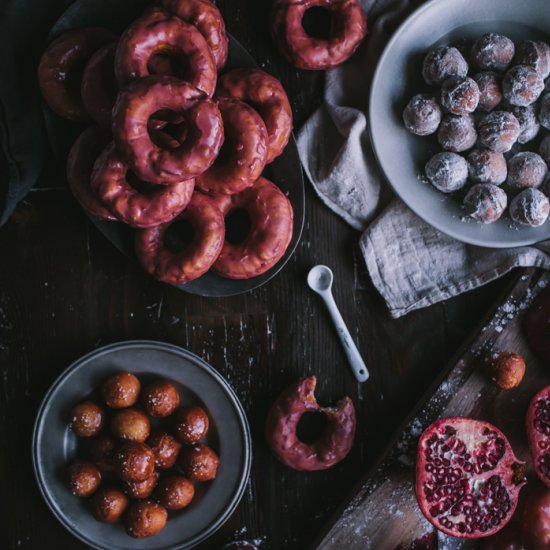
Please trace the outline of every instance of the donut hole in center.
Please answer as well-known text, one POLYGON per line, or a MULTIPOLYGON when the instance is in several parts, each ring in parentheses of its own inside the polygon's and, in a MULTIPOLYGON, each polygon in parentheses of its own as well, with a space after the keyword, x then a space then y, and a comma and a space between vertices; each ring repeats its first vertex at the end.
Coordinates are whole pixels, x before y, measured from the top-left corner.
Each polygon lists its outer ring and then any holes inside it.
POLYGON ((320 411, 309 411, 302 415, 298 423, 296 431, 297 438, 303 443, 312 443, 318 441, 323 435, 327 427, 328 423, 326 414, 320 411))
POLYGON ((328 9, 321 6, 313 6, 305 11, 302 20, 302 27, 308 36, 321 40, 328 40, 331 35, 333 20, 333 13, 328 9))
POLYGON ((156 75, 173 76, 186 81, 191 81, 194 73, 190 64, 187 56, 177 49, 168 47, 160 47, 152 54, 147 63, 147 69, 150 75, 156 75))
POLYGON ((149 195, 158 190, 159 186, 142 180, 135 175, 130 169, 126 174, 126 182, 135 190, 140 194, 145 195, 149 195))
POLYGON ((154 144, 163 149, 170 150, 177 149, 186 140, 188 131, 187 125, 184 118, 181 114, 165 109, 153 113, 148 122, 148 129, 149 135, 154 144))
POLYGON ((164 236, 164 245, 166 249, 173 253, 183 252, 193 241, 195 234, 195 229, 189 221, 185 220, 177 220, 171 224, 167 229, 164 236))
POLYGON ((250 216, 247 210, 243 208, 234 208, 229 212, 225 218, 225 240, 231 244, 236 245, 241 243, 245 240, 249 233, 252 225, 250 216))

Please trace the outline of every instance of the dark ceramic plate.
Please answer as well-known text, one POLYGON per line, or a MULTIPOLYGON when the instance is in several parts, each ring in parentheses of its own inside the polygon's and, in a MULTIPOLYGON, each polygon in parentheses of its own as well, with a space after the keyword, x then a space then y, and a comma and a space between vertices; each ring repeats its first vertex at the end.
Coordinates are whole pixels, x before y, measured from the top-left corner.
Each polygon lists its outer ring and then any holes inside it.
MULTIPOLYGON (((441 231, 464 242, 486 247, 500 248, 526 245, 550 238, 550 220, 538 228, 522 227, 514 224, 507 214, 493 224, 485 225, 471 221, 462 221, 464 214, 459 199, 439 192, 420 177, 424 172, 424 166, 428 159, 440 149, 434 137, 423 138, 412 135, 404 127, 401 116, 403 110, 410 98, 417 93, 433 93, 433 89, 426 86, 421 77, 422 60, 428 50, 439 45, 470 43, 485 32, 495 32, 507 35, 515 40, 550 40, 550 3, 546 0, 431 0, 414 12, 393 35, 378 64, 371 90, 369 113, 371 138, 377 158, 387 178, 397 194, 416 214, 441 231)), ((532 150, 538 146, 538 140, 524 146, 532 150)))
POLYGON ((250 430, 241 404, 226 380, 214 369, 194 354, 173 345, 150 341, 129 341, 108 346, 94 351, 78 360, 59 376, 46 395, 38 412, 33 435, 33 464, 39 487, 46 502, 59 521, 76 537, 94 548, 109 550, 163 550, 192 548, 211 535, 228 519, 238 504, 245 490, 251 467, 251 441, 250 430), (64 483, 64 470, 68 461, 76 455, 77 438, 68 427, 69 410, 76 404, 90 397, 106 377, 120 370, 134 372, 143 382, 160 377, 170 379, 180 390, 183 404, 200 404, 208 413, 211 425, 206 442, 220 454, 220 465, 217 477, 211 482, 196 485, 196 497, 187 509, 177 512, 170 512, 166 527, 155 536, 147 539, 134 539, 126 534, 121 524, 111 525, 97 522, 91 514, 87 501, 71 494, 64 483))
MULTIPOLYGON (((218 297, 239 294, 250 291, 266 283, 280 271, 291 257, 299 241, 303 228, 305 208, 304 186, 301 166, 294 138, 291 139, 283 154, 265 169, 264 175, 278 185, 288 197, 294 209, 294 229, 292 239, 284 256, 276 265, 263 275, 247 280, 234 280, 223 278, 210 271, 198 279, 177 287, 193 294, 218 297)), ((146 6, 150 4, 150 0, 76 0, 55 24, 50 32, 48 39, 51 40, 67 30, 89 26, 101 26, 119 33, 141 14, 146 6)), ((64 120, 56 116, 45 105, 43 109, 47 131, 52 148, 57 159, 64 168, 67 155, 71 145, 85 127, 64 120)), ((120 223, 101 221, 91 217, 93 223, 122 253, 135 259, 132 229, 120 223)), ((257 67, 253 57, 230 35, 229 59, 225 68, 250 67, 257 67)))

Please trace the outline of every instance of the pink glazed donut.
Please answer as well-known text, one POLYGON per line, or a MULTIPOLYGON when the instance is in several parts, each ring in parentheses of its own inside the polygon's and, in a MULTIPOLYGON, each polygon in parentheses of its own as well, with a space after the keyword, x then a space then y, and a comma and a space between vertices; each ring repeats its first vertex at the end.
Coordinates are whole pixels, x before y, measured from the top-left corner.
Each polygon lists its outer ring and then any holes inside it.
POLYGON ((321 407, 317 402, 314 395, 316 380, 315 375, 300 380, 284 390, 273 404, 268 414, 266 425, 266 435, 268 443, 274 453, 281 462, 293 469, 311 471, 328 469, 344 459, 352 448, 355 436, 356 420, 354 405, 349 397, 345 397, 334 407, 321 407), (310 443, 305 443, 299 440, 297 433, 298 424, 303 415, 309 412, 319 412, 326 416, 327 424, 323 434, 317 441, 310 443))

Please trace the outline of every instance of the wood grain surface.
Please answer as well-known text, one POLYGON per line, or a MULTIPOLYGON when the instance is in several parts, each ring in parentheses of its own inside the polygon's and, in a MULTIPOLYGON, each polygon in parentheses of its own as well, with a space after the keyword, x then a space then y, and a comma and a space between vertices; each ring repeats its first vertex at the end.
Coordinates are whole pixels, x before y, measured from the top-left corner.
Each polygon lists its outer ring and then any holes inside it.
MULTIPOLYGON (((90 224, 66 188, 64 176, 50 164, 37 189, 31 192, 0 232, 0 492, 0 549, 84 549, 54 518, 39 495, 31 467, 30 440, 35 413, 46 390, 60 372, 81 355, 101 345, 126 339, 149 338, 175 343, 201 356, 228 378, 245 406, 253 433, 254 459, 252 476, 243 501, 229 522, 201 548, 214 549, 236 540, 255 541, 260 548, 281 550, 308 547, 391 439, 392 435, 511 277, 468 294, 394 321, 370 282, 357 245, 359 235, 321 204, 308 183, 305 233, 294 257, 276 279, 253 293, 225 299, 206 299, 192 296, 150 279, 135 263, 119 254, 90 224), (319 401, 326 405, 348 394, 355 402, 359 420, 355 446, 347 459, 329 471, 312 473, 295 472, 279 464, 268 451, 263 436, 263 424, 270 403, 279 392, 298 377, 317 374, 319 401), (334 294, 352 334, 372 373, 369 382, 359 387, 346 366, 345 356, 320 300, 307 289, 304 279, 310 266, 325 262, 335 273, 334 294)), ((219 0, 229 30, 251 52, 261 66, 281 79, 291 99, 297 129, 321 102, 324 74, 292 70, 277 53, 268 36, 269 1, 219 0)))

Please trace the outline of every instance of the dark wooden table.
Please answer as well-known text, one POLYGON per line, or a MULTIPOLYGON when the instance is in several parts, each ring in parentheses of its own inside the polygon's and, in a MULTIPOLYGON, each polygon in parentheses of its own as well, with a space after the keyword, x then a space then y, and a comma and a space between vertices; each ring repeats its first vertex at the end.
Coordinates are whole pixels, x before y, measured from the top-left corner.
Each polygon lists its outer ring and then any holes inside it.
MULTIPOLYGON (((295 549, 310 545, 432 380, 507 281, 503 281, 394 321, 370 282, 357 245, 359 236, 319 201, 307 183, 307 216, 302 240, 293 258, 277 278, 253 293, 225 299, 205 299, 187 294, 152 280, 133 262, 121 255, 89 222, 68 191, 62 177, 50 170, 39 186, 21 203, 6 226, 0 229, 0 549, 84 548, 56 521, 39 495, 32 471, 30 445, 33 422, 40 400, 56 376, 79 356, 99 346, 126 339, 156 339, 180 345, 207 360, 229 380, 244 404, 253 431, 254 465, 248 488, 238 510, 226 525, 201 548, 219 548, 233 540, 255 541, 263 549, 295 549), (301 473, 287 469, 272 457, 263 438, 263 425, 270 402, 286 386, 300 376, 317 374, 319 401, 328 404, 347 394, 354 399, 359 419, 356 443, 348 459, 327 472, 301 473), (349 371, 340 344, 319 299, 305 285, 306 272, 315 263, 325 263, 335 270, 335 298, 371 371, 371 381, 358 387, 349 371)), ((268 5, 267 1, 219 0, 229 30, 251 52, 263 68, 281 79, 292 101, 297 129, 318 104, 322 97, 323 74, 292 70, 277 54, 268 35, 268 5)))

